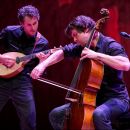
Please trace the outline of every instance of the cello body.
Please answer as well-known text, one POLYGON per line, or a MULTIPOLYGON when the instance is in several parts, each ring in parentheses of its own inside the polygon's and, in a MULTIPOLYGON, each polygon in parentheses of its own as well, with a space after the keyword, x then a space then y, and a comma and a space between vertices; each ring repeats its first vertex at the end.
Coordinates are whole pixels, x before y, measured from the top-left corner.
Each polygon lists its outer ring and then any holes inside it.
POLYGON ((70 93, 69 97, 66 98, 66 100, 68 100, 70 102, 69 119, 65 119, 64 128, 64 130, 94 130, 93 119, 93 112, 96 106, 96 96, 101 84, 104 72, 103 65, 101 62, 89 59, 85 59, 82 64, 83 64, 83 67, 81 72, 77 83, 75 88, 81 91, 81 93, 83 94, 79 95, 72 93, 70 93))

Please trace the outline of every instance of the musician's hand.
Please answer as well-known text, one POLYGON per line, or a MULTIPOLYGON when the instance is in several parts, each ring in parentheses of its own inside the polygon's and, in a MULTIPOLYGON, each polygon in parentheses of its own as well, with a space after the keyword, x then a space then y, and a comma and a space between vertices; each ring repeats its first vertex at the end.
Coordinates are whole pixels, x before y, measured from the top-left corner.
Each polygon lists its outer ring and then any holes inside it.
POLYGON ((81 60, 82 60, 86 58, 95 59, 97 58, 97 52, 94 51, 86 47, 85 47, 82 52, 81 55, 80 61, 81 60))
POLYGON ((15 63, 15 60, 6 56, 2 56, 4 57, 2 58, 1 63, 7 67, 7 68, 11 68, 15 63))
POLYGON ((46 58, 50 56, 50 53, 45 54, 42 52, 39 53, 38 54, 37 52, 36 57, 39 58, 40 62, 44 61, 46 58))
POLYGON ((46 68, 47 67, 43 67, 45 66, 41 63, 37 65, 32 71, 30 75, 33 79, 38 79, 42 74, 46 68))

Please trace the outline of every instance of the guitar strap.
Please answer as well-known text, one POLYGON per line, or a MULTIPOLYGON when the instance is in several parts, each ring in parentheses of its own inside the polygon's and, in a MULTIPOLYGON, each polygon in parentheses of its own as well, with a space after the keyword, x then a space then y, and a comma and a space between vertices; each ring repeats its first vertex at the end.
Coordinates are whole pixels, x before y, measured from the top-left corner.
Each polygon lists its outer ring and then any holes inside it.
POLYGON ((36 47, 36 45, 41 36, 41 35, 38 31, 36 37, 36 38, 33 49, 32 48, 32 53, 33 53, 36 47))

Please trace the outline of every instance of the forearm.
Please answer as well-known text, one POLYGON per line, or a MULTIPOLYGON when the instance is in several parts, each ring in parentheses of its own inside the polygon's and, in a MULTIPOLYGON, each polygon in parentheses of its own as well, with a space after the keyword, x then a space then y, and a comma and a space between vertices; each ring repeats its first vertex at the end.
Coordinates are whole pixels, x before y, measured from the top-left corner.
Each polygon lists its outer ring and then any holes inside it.
POLYGON ((96 59, 101 61, 106 64, 112 67, 113 68, 117 69, 118 70, 128 71, 130 68, 130 63, 128 58, 121 56, 110 56, 105 54, 99 53, 97 53, 97 55, 96 59))
POLYGON ((40 77, 40 76, 48 66, 50 66, 58 62, 59 62, 64 59, 64 54, 63 50, 59 50, 57 51, 51 55, 46 59, 37 65, 32 71, 30 75, 33 79, 36 79, 40 77))
POLYGON ((44 64, 45 67, 47 67, 57 63, 64 59, 64 55, 63 50, 59 50, 57 51, 48 57, 47 59, 40 63, 40 64, 44 64))

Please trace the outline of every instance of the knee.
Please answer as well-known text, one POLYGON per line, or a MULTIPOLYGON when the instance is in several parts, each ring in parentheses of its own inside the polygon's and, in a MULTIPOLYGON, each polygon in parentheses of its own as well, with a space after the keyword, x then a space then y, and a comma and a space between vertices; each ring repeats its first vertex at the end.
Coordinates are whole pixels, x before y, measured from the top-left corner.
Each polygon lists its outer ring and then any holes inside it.
POLYGON ((93 120, 96 121, 100 121, 106 118, 105 112, 99 109, 96 109, 93 113, 93 120))
POLYGON ((58 108, 54 108, 54 110, 53 108, 49 114, 49 118, 50 122, 56 121, 59 117, 60 116, 60 112, 58 108))
POLYGON ((54 118, 56 114, 56 112, 54 108, 52 111, 51 109, 51 112, 49 114, 49 118, 50 122, 53 122, 55 118, 54 118))

